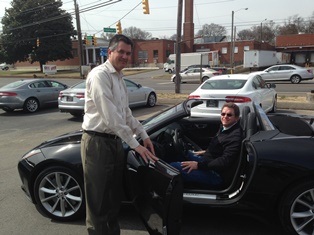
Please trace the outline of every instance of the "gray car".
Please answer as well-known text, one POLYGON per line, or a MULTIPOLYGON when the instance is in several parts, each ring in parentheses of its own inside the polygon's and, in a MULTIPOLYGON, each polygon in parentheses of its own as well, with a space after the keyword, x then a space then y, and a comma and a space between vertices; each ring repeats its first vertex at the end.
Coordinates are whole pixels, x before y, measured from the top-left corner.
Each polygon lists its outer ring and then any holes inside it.
MULTIPOLYGON (((76 117, 82 116, 84 114, 85 94, 86 83, 87 82, 83 81, 65 90, 60 92, 58 102, 58 107, 61 112, 68 112, 72 115, 76 117)), ((129 105, 130 107, 145 106, 152 107, 156 105, 157 100, 157 96, 155 91, 153 88, 145 87, 130 80, 124 79, 127 87, 128 93, 129 105)))
POLYGON ((256 73, 260 75, 266 81, 289 81, 294 84, 300 83, 303 80, 310 80, 314 77, 312 69, 306 68, 300 66, 288 64, 282 64, 280 65, 275 65, 268 68, 263 71, 255 72, 253 73, 256 73))
POLYGON ((24 80, 20 80, 6 85, 0 88, 0 108, 7 112, 11 112, 17 109, 22 109, 26 112, 32 113, 37 111, 41 107, 49 105, 58 105, 58 96, 60 92, 68 87, 67 85, 57 81, 46 79, 26 79, 24 80))

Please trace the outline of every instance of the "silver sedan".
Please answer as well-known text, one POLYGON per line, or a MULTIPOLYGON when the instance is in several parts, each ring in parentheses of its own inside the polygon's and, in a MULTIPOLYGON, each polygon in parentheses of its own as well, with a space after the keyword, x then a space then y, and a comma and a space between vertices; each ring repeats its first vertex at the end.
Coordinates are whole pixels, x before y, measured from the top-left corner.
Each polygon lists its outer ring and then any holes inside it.
POLYGON ((57 81, 46 79, 26 79, 24 80, 20 80, 6 85, 0 88, 0 108, 7 112, 11 112, 17 109, 22 109, 26 112, 32 113, 37 111, 41 107, 49 105, 57 105, 59 92, 69 87, 67 85, 57 81))
MULTIPOLYGON (((87 82, 83 81, 79 83, 61 92, 60 92, 58 101, 59 107, 60 112, 68 112, 72 115, 78 117, 84 115, 85 93, 86 83, 87 82)), ((157 96, 155 91, 153 88, 145 87, 140 84, 134 83, 132 80, 124 79, 128 92, 129 106, 132 107, 141 106, 145 106, 152 107, 156 105, 157 100, 157 96)))
POLYGON ((263 71, 258 72, 254 72, 254 74, 258 74, 266 81, 289 81, 294 84, 298 84, 299 83, 303 80, 310 80, 314 77, 312 69, 306 68, 300 66, 288 64, 283 64, 279 65, 275 65, 268 68, 263 71))

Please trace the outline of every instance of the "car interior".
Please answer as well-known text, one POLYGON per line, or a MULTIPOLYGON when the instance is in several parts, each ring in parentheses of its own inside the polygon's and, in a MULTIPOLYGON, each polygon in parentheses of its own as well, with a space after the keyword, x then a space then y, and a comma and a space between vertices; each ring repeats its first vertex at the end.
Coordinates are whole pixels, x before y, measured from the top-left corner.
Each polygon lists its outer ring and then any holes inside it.
MULTIPOLYGON (((166 126, 152 135, 150 136, 154 144, 156 155, 164 161, 168 163, 176 161, 182 161, 188 150, 198 151, 199 150, 206 149, 208 144, 218 131, 220 127, 220 120, 216 120, 205 118, 188 117, 166 126)), ((202 185, 198 185, 194 184, 192 185, 185 183, 184 185, 185 189, 190 191, 197 190, 213 190, 223 192, 227 192, 241 185, 245 179, 244 175, 246 166, 248 164, 248 160, 245 143, 245 140, 258 131, 257 119, 255 113, 250 111, 250 107, 245 107, 242 111, 240 122, 244 132, 244 139, 242 144, 241 151, 238 161, 234 163, 231 169, 224 174, 224 183, 214 188, 208 188, 202 185)))

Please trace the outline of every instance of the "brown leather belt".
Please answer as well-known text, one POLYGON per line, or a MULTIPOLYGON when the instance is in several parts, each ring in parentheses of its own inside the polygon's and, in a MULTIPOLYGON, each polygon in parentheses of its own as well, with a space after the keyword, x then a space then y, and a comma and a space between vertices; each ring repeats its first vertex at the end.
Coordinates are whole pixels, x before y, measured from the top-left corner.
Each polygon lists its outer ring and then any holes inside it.
POLYGON ((102 133, 94 131, 86 130, 84 130, 82 131, 90 135, 100 136, 101 137, 113 139, 121 139, 116 135, 106 133, 102 133))

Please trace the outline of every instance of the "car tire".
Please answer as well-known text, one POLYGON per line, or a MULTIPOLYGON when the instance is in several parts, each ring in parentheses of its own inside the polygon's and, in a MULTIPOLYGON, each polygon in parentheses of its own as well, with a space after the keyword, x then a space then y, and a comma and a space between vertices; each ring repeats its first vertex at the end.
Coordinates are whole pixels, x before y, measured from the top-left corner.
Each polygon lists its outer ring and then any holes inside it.
POLYGON ((83 187, 83 179, 74 171, 70 169, 63 167, 53 166, 55 167, 50 167, 42 171, 37 177, 35 181, 34 192, 35 199, 39 210, 50 218, 59 221, 71 221, 76 220, 80 218, 84 215, 85 211, 85 199, 83 187))
POLYGON ((32 113, 36 112, 39 108, 39 101, 35 98, 28 98, 25 102, 23 108, 24 111, 30 113, 32 113))
POLYGON ((297 84, 301 82, 301 77, 298 75, 292 75, 290 79, 291 83, 293 84, 297 84))
POLYGON ((168 71, 169 74, 172 74, 173 72, 170 68, 168 71))
POLYGON ((284 228, 290 234, 314 234, 314 216, 313 212, 314 204, 314 180, 310 178, 295 184, 287 190, 282 199, 279 208, 279 217, 284 228))
POLYGON ((71 115, 78 118, 82 116, 84 114, 81 112, 70 112, 71 115))
POLYGON ((210 78, 206 76, 205 75, 202 79, 202 82, 204 82, 210 78))
POLYGON ((148 97, 147 102, 147 106, 150 107, 154 107, 156 104, 157 100, 156 96, 157 97, 155 93, 151 92, 148 97))

